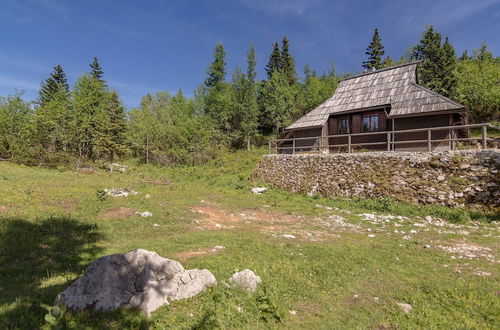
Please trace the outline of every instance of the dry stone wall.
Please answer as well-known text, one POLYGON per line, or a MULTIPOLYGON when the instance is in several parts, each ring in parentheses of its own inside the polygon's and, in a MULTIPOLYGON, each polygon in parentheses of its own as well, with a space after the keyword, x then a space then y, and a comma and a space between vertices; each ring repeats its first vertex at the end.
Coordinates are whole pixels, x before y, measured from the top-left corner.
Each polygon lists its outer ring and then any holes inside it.
POLYGON ((275 187, 291 192, 306 193, 310 195, 317 194, 329 197, 359 197, 370 198, 391 197, 399 200, 427 204, 436 204, 457 207, 469 206, 467 207, 496 208, 500 207, 500 149, 470 150, 425 153, 415 152, 380 152, 320 155, 268 155, 264 156, 252 175, 254 179, 266 182, 275 187))

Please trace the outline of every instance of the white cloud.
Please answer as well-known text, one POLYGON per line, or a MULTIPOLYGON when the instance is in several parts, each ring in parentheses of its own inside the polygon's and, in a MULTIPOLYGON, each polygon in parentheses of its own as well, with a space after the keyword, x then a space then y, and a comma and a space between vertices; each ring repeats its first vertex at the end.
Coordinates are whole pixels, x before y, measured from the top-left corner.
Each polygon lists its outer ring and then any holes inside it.
POLYGON ((317 0, 241 0, 242 3, 249 7, 253 9, 262 11, 270 14, 285 15, 291 15, 300 16, 313 7, 317 5, 321 1, 317 0))
POLYGON ((11 77, 3 75, 0 75, 0 86, 2 86, 16 89, 37 90, 39 89, 40 85, 40 84, 35 82, 32 80, 28 80, 16 77, 11 77))

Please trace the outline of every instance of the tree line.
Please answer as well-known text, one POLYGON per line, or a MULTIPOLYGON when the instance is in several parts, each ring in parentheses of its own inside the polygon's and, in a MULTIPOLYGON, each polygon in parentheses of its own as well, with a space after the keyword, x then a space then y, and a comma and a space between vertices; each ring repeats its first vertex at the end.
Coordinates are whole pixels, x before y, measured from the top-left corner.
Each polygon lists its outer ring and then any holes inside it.
MULTIPOLYGON (((277 136, 291 123, 331 97, 340 80, 351 74, 337 75, 333 65, 319 76, 308 64, 304 67, 302 76, 298 75, 289 40, 285 37, 279 42, 275 42, 265 68, 267 79, 257 79, 255 47, 250 43, 246 56, 246 68, 237 67, 228 75, 226 53, 223 44, 216 45, 204 80, 189 99, 180 91, 173 95, 163 91, 143 96, 139 107, 126 111, 117 92, 110 89, 104 78, 104 71, 96 57, 89 66, 89 71, 78 78, 71 88, 62 67, 58 64, 41 85, 38 99, 33 102, 24 101, 21 94, 0 97, 0 159, 9 159, 23 163, 52 165, 101 161, 112 162, 118 157, 122 158, 138 157, 147 163, 170 164, 195 164, 214 158, 224 149, 249 148, 253 145, 263 144, 269 136, 277 136)), ((366 72, 420 59, 419 80, 422 85, 464 104, 470 109, 470 121, 498 121, 500 102, 500 59, 492 54, 484 44, 470 55, 466 52, 457 58, 451 42, 430 26, 424 32, 420 41, 396 61, 386 55, 380 34, 376 28, 366 51, 367 59, 361 65, 366 72)))

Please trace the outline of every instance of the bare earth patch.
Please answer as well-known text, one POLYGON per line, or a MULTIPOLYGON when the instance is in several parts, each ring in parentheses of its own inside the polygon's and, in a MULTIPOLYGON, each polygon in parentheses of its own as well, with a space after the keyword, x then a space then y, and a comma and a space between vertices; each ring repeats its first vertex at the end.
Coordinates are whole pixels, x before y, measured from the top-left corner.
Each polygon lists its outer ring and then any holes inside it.
POLYGON ((78 205, 79 204, 77 200, 64 200, 62 201, 58 201, 57 200, 56 205, 62 208, 66 211, 71 212, 75 210, 78 205))
POLYGON ((0 205, 0 214, 3 214, 8 212, 9 210, 10 209, 6 206, 2 205, 0 205))
POLYGON ((136 210, 131 208, 122 207, 118 208, 109 209, 102 214, 102 217, 109 219, 116 218, 129 218, 135 215, 136 210))
POLYGON ((293 239, 298 238, 313 241, 319 241, 328 238, 339 236, 332 231, 346 231, 344 230, 356 231, 358 226, 348 224, 343 218, 339 217, 317 218, 306 217, 301 215, 290 215, 257 209, 244 209, 235 214, 222 209, 215 204, 209 202, 205 202, 201 205, 197 205, 190 208, 191 211, 201 216, 193 222, 198 230, 208 230, 241 229, 245 228, 252 229, 265 234, 269 234, 274 237, 279 237, 289 239, 293 239), (311 229, 312 225, 321 227, 316 229, 311 229))
POLYGON ((224 248, 225 247, 220 246, 216 246, 213 248, 209 248, 194 250, 190 250, 184 251, 174 254, 173 259, 186 260, 190 258, 198 257, 202 257, 221 252, 224 248))

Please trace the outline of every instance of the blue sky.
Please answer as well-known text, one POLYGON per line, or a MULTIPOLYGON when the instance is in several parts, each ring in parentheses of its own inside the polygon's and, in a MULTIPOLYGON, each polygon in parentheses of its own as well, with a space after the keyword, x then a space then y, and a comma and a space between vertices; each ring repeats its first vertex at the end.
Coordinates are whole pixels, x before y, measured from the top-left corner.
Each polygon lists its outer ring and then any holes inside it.
POLYGON ((98 57, 105 72, 105 78, 111 88, 116 89, 127 107, 137 106, 142 96, 149 92, 164 90, 174 93, 180 88, 188 95, 203 81, 216 43, 223 43, 228 54, 228 72, 236 66, 245 66, 245 54, 251 41, 255 44, 260 78, 265 78, 264 69, 274 41, 288 36, 299 73, 307 62, 320 73, 328 69, 333 60, 338 73, 360 71, 366 48, 371 39, 374 27, 378 27, 388 56, 398 59, 408 47, 417 43, 426 25, 432 24, 444 35, 448 35, 458 54, 467 49, 479 48, 484 41, 497 57, 500 52, 500 0, 425 0, 415 1, 297 0, 222 0, 194 1, 186 0, 154 1, 82 0, 78 1, 46 0, 0 0, 0 97, 22 90, 27 100, 36 98, 40 83, 51 71, 54 65, 61 64, 67 73, 70 83, 87 70, 94 55, 98 57))

